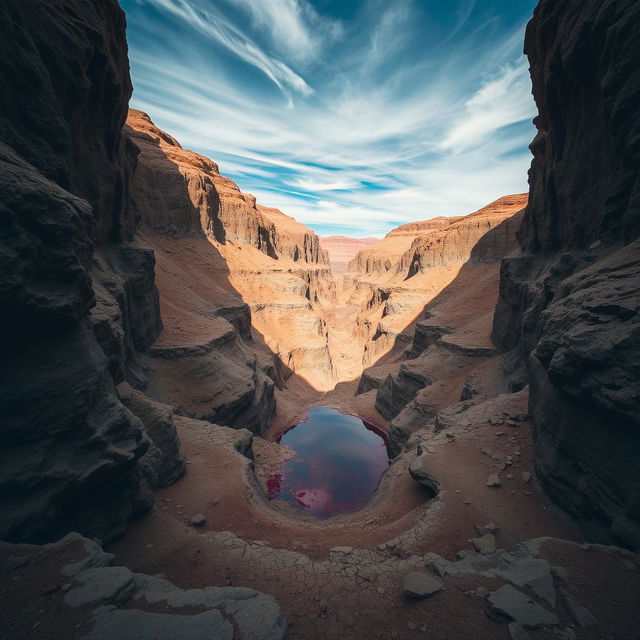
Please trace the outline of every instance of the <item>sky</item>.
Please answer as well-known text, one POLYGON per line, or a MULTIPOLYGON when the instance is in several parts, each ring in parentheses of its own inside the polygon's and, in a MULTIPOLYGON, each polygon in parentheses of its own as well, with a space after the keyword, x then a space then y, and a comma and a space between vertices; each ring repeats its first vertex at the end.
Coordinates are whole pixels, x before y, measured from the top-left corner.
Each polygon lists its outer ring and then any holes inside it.
POLYGON ((322 235, 381 236, 399 224, 438 216, 468 214, 503 195, 526 191, 535 109, 526 59, 522 53, 525 26, 537 0, 120 0, 127 15, 130 64, 134 90, 131 106, 147 112, 155 123, 187 147, 210 157, 246 192, 254 194, 262 205, 277 207, 322 235))

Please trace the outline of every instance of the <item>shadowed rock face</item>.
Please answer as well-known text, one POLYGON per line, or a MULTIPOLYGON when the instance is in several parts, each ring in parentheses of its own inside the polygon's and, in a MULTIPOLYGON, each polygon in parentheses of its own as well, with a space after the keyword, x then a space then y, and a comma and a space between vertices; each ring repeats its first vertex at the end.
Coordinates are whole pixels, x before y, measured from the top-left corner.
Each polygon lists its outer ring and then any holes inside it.
POLYGON ((34 541, 54 538, 71 529, 108 539, 123 531, 128 519, 151 506, 163 455, 145 456, 156 448, 139 419, 120 403, 114 385, 130 374, 137 351, 148 347, 161 329, 152 251, 130 240, 136 223, 127 206, 127 184, 136 153, 120 135, 130 94, 124 15, 115 1, 60 0, 54 3, 35 0, 8 0, 0 5, 0 164, 0 316, 3 356, 0 363, 2 451, 0 455, 0 538, 34 541))
POLYGON ((633 0, 610 1, 542 0, 527 28, 525 49, 530 61, 534 96, 540 113, 535 122, 539 131, 531 146, 534 158, 530 174, 530 198, 519 233, 522 254, 503 260, 500 291, 492 336, 496 345, 506 353, 513 387, 530 383, 530 412, 534 431, 537 475, 553 499, 576 516, 589 537, 640 548, 640 308, 640 97, 640 5, 633 0))
POLYGON ((147 232, 171 233, 175 235, 203 235, 222 244, 229 242, 247 244, 276 259, 278 255, 311 263, 329 264, 327 254, 320 246, 319 238, 309 229, 277 209, 258 205, 254 196, 242 192, 231 179, 220 174, 216 163, 206 157, 182 147, 173 137, 156 127, 147 114, 130 109, 125 130, 126 136, 141 153, 133 181, 132 201, 141 218, 141 231, 147 232))
POLYGON ((328 348, 328 333, 323 305, 332 301, 333 289, 327 255, 315 233, 277 209, 258 205, 254 197, 243 192, 232 180, 220 174, 216 162, 182 147, 175 139, 155 126, 147 114, 131 109, 124 132, 139 153, 131 190, 132 205, 140 216, 142 234, 155 250, 165 330, 150 351, 148 393, 158 400, 172 403, 182 414, 264 433, 275 410, 274 386, 294 372, 315 388, 330 389, 334 384, 333 367, 328 348))

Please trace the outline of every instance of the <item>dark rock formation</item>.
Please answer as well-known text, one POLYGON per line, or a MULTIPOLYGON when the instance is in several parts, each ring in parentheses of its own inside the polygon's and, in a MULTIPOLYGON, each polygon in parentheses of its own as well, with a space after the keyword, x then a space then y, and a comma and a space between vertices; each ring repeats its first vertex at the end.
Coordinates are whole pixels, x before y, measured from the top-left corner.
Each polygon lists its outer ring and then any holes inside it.
POLYGON ((541 0, 527 31, 525 49, 530 61, 534 95, 540 115, 534 120, 539 131, 531 146, 534 158, 530 174, 530 197, 519 234, 522 254, 506 259, 502 264, 500 298, 497 306, 492 339, 504 353, 514 388, 530 383, 530 411, 535 441, 537 477, 556 502, 575 515, 589 537, 640 548, 640 299, 640 47, 640 5, 634 0, 541 0))
POLYGON ((121 135, 130 93, 124 14, 113 0, 8 0, 0 5, 0 163, 0 322, 1 326, 0 399, 2 451, 0 455, 0 538, 12 540, 39 541, 56 538, 72 529, 107 539, 122 532, 128 519, 151 506, 157 475, 143 459, 151 444, 141 421, 121 404, 114 387, 134 368, 136 351, 147 348, 161 329, 152 252, 130 240, 137 224, 127 205, 127 186, 136 153, 121 135))

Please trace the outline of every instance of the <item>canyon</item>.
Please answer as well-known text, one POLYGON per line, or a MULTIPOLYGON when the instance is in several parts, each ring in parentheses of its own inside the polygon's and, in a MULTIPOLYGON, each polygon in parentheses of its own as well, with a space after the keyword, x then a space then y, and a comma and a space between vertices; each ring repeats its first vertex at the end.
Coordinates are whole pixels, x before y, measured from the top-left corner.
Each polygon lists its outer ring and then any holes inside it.
POLYGON ((124 15, 115 0, 5 1, 0 7, 0 94, 0 283, 1 361, 0 561, 3 578, 1 636, 16 638, 417 638, 638 637, 640 585, 640 368, 640 202, 638 109, 640 88, 639 5, 631 1, 540 0, 524 40, 538 109, 529 193, 506 195, 472 213, 403 224, 381 238, 324 237, 244 191, 211 159, 187 149, 153 122, 153 115, 129 108, 131 94, 124 15), (356 511, 315 518, 282 499, 269 500, 268 481, 288 456, 278 437, 320 406, 357 416, 384 434, 390 460, 371 499, 356 511))

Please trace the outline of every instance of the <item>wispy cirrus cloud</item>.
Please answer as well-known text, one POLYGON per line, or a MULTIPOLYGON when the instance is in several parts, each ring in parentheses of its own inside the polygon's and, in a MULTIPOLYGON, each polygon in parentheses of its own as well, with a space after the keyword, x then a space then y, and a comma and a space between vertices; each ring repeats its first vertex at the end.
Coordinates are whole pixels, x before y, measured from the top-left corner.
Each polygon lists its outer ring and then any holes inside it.
POLYGON ((270 56, 252 40, 245 35, 243 30, 229 21, 221 10, 214 4, 199 3, 188 0, 145 0, 150 4, 165 12, 170 16, 187 24, 190 28, 222 46, 244 61, 260 70, 277 86, 290 101, 292 90, 308 96, 313 90, 301 76, 280 60, 270 56))
POLYGON ((307 0, 270 0, 266 1, 244 0, 225 0, 229 4, 239 8, 249 17, 254 28, 263 33, 273 48, 294 60, 305 62, 318 56, 325 42, 339 37, 342 33, 342 26, 339 20, 323 18, 307 0))
POLYGON ((244 190, 254 193, 264 205, 275 206, 325 234, 381 235, 397 224, 436 216, 465 214, 504 194, 525 190, 534 109, 526 63, 521 52, 525 21, 536 0, 513 4, 507 0, 462 0, 458 2, 357 0, 355 7, 332 0, 123 0, 128 15, 131 66, 135 89, 133 103, 188 147, 212 157, 244 190))

